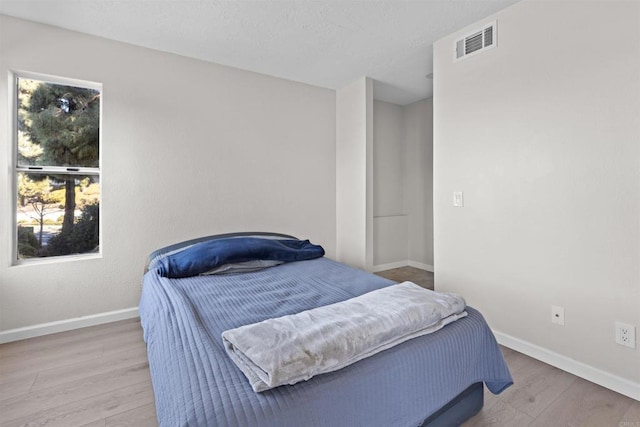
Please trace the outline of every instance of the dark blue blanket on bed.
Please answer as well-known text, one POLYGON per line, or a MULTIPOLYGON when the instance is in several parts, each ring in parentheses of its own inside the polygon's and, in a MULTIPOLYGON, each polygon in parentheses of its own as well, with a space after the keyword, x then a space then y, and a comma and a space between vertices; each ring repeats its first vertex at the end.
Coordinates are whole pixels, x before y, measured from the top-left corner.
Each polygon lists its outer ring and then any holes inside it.
POLYGON ((160 260, 157 265, 159 275, 163 277, 180 278, 195 276, 212 270, 225 264, 236 263, 258 260, 263 260, 289 262, 314 259, 324 256, 325 252, 321 246, 312 244, 307 240, 277 240, 249 237, 213 240, 195 244, 179 252, 170 255, 160 260))

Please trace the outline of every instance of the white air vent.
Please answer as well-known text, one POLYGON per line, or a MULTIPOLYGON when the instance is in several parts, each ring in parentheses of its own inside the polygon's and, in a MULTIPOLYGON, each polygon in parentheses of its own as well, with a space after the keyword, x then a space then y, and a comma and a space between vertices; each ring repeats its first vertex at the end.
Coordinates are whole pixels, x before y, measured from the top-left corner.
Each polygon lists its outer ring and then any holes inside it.
POLYGON ((495 47, 497 43, 496 34, 496 21, 486 25, 481 29, 477 30, 457 41, 455 48, 455 55, 456 61, 484 51, 490 48, 495 47))

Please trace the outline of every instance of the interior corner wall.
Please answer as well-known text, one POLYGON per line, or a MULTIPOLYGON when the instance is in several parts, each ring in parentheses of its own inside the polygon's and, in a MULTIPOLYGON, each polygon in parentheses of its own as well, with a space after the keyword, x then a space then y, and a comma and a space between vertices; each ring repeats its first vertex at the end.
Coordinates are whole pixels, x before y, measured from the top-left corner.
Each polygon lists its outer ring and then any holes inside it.
POLYGON ((405 106, 401 106, 381 101, 375 101, 373 118, 374 136, 373 152, 374 246, 374 269, 381 270, 408 265, 433 271, 433 239, 432 184, 433 167, 432 154, 433 134, 432 99, 428 98, 405 106))
POLYGON ((336 92, 336 224, 337 260, 344 263, 361 269, 370 270, 373 264, 373 157, 372 149, 373 143, 373 82, 368 78, 364 77, 336 92))
POLYGON ((373 262, 374 266, 404 264, 408 261, 408 224, 405 192, 407 184, 407 164, 403 110, 401 106, 377 100, 374 101, 373 120, 373 210, 374 231, 373 235, 374 245, 373 262))
POLYGON ((434 200, 436 281, 439 289, 462 294, 470 305, 480 309, 494 330, 529 349, 537 349, 595 375, 603 374, 640 397, 640 345, 632 349, 614 343, 614 321, 640 325, 640 3, 623 1, 563 1, 545 2, 524 0, 478 23, 438 41, 434 46, 434 200), (453 59, 455 41, 493 19, 497 21, 497 47, 459 61, 453 59), (565 307, 565 326, 551 323, 551 305, 565 307), (453 191, 464 191, 464 207, 451 207, 453 191))
POLYGON ((136 307, 140 294, 140 283, 146 257, 154 249, 189 238, 233 231, 276 231, 294 235, 323 245, 329 257, 336 256, 336 96, 334 91, 138 47, 0 15, 0 220, 0 332, 136 307), (21 70, 103 83, 102 159, 102 258, 12 266, 11 255, 15 227, 10 220, 15 202, 12 198, 12 140, 8 109, 9 71, 21 70))
POLYGON ((405 194, 408 225, 408 255, 409 265, 434 272, 433 242, 433 98, 428 98, 403 107, 404 135, 406 154, 406 163, 407 177, 405 194))

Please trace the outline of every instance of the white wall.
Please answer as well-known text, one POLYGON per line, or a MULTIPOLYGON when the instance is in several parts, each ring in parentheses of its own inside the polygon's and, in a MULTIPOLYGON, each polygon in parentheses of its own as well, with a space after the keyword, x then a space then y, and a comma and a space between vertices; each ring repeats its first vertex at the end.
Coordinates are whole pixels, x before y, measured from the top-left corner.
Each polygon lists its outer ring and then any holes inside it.
POLYGON ((374 252, 374 270, 380 270, 406 265, 410 265, 433 271, 432 175, 433 171, 432 158, 432 99, 426 99, 406 106, 402 106, 380 101, 374 101, 373 128, 373 143, 374 252))
POLYGON ((433 241, 433 99, 429 98, 403 107, 403 116, 405 135, 407 179, 405 193, 408 218, 408 257, 410 265, 434 272, 433 241))
POLYGON ((336 256, 335 91, 328 90, 141 48, 2 16, 0 20, 0 183, 0 331, 134 307, 138 304, 141 276, 147 254, 158 247, 189 238, 231 231, 264 230, 288 233, 322 244, 331 258, 336 256), (103 258, 97 259, 11 267, 12 218, 11 171, 12 146, 8 114, 8 71, 25 70, 103 83, 102 162, 102 196, 103 258))
POLYGON ((337 259, 341 262, 362 269, 371 269, 373 261, 373 155, 372 151, 373 139, 373 81, 364 77, 336 92, 336 202, 337 234, 337 259))
POLYGON ((435 246, 436 280, 439 289, 463 294, 470 305, 479 308, 503 340, 573 369, 592 379, 600 376, 625 393, 640 398, 640 351, 614 344, 614 320, 640 325, 640 2, 593 1, 566 1, 544 2, 525 0, 480 23, 497 19, 498 47, 458 62, 453 62, 453 43, 476 25, 442 39, 434 45, 435 76, 434 99, 435 246), (551 305, 565 307, 566 326, 551 323, 551 305), (464 208, 452 208, 452 191, 464 191, 464 208))
POLYGON ((404 122, 403 117, 403 107, 382 101, 374 101, 373 120, 373 185, 374 251, 373 262, 375 266, 397 263, 406 263, 408 259, 408 224, 405 191, 407 184, 407 166, 404 122))

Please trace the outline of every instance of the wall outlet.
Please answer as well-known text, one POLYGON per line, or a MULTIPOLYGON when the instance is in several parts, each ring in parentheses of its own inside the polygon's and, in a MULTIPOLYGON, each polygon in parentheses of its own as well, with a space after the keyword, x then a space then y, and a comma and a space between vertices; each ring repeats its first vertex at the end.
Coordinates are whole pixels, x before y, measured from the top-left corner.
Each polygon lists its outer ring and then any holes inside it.
POLYGON ((616 321, 615 324, 615 342, 626 347, 635 348, 635 326, 627 324, 622 322, 616 321))
POLYGON ((552 315, 551 319, 552 323, 553 323, 564 326, 565 322, 564 313, 564 308, 559 306, 552 306, 551 309, 551 315, 552 315))

